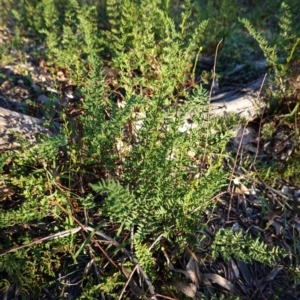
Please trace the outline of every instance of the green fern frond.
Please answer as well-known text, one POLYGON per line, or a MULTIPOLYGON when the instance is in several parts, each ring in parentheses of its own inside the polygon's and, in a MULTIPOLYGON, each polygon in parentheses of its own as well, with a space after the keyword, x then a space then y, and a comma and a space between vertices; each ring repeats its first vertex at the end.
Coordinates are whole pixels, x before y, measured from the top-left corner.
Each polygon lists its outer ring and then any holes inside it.
POLYGON ((300 42, 299 34, 296 34, 297 30, 297 27, 295 23, 295 19, 292 14, 290 6, 286 3, 282 1, 279 20, 280 34, 279 33, 280 41, 280 46, 283 47, 284 52, 283 56, 286 58, 286 62, 289 63, 300 58, 299 51, 297 52, 296 50, 300 42))
POLYGON ((135 252, 134 252, 136 256, 139 263, 143 269, 153 281, 155 278, 155 271, 154 266, 155 268, 154 260, 152 254, 148 249, 147 245, 139 243, 141 242, 135 239, 134 242, 134 246, 135 252))
POLYGON ((103 214, 107 216, 111 217, 114 222, 125 225, 125 229, 131 229, 135 225, 139 225, 139 213, 135 196, 129 191, 129 187, 124 187, 117 181, 113 180, 109 180, 105 181, 103 180, 97 184, 90 184, 91 188, 96 192, 100 194, 105 195, 105 201, 103 207, 103 214))
POLYGON ((256 31, 251 24, 247 19, 243 18, 238 20, 243 23, 246 28, 251 36, 257 41, 259 45, 262 50, 265 57, 269 65, 275 69, 276 71, 277 62, 278 64, 277 47, 275 46, 270 46, 268 41, 263 37, 262 38, 261 34, 256 31))
POLYGON ((244 235, 242 231, 239 231, 235 233, 230 229, 221 229, 216 233, 214 241, 212 245, 212 255, 215 260, 220 254, 225 260, 229 261, 233 257, 243 261, 251 263, 254 260, 271 266, 271 265, 275 264, 278 260, 287 255, 287 252, 277 246, 270 248, 262 241, 258 238, 254 239, 249 235, 244 235))

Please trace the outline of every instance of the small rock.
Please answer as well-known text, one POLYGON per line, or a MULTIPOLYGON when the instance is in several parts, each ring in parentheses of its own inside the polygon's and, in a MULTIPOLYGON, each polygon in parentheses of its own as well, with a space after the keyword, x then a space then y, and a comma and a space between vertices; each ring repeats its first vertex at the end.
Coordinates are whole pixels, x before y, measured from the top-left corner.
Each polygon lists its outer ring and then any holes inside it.
POLYGON ((24 81, 21 79, 18 80, 18 85, 23 86, 24 86, 24 81))
POLYGON ((36 94, 40 94, 41 90, 40 86, 36 84, 32 84, 31 87, 34 91, 36 94))
POLYGON ((43 104, 49 101, 49 99, 46 95, 42 94, 38 96, 37 101, 38 102, 43 104))
POLYGON ((295 190, 294 195, 295 198, 299 198, 300 196, 300 190, 295 190))

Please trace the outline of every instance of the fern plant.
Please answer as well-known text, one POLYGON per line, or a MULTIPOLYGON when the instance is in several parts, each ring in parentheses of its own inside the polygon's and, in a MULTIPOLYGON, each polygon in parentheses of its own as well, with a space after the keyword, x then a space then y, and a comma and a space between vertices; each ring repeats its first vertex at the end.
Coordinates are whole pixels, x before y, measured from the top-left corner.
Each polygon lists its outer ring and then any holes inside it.
MULTIPOLYGON (((192 62, 192 57, 200 47, 192 37, 195 33, 200 37, 207 23, 203 22, 196 26, 188 22, 191 8, 190 2, 186 0, 179 29, 168 15, 161 10, 162 2, 156 1, 139 4, 128 0, 123 3, 121 10, 121 18, 117 19, 110 7, 116 7, 116 2, 109 2, 109 12, 112 16, 112 40, 113 65, 120 73, 119 85, 125 89, 125 105, 120 110, 114 102, 105 102, 105 95, 109 95, 96 58, 91 56, 90 73, 87 79, 87 84, 83 91, 86 96, 84 106, 86 114, 82 116, 84 143, 91 155, 87 159, 92 162, 100 159, 109 177, 114 177, 114 167, 124 161, 118 171, 118 179, 110 179, 91 186, 96 192, 107 195, 102 212, 126 229, 136 227, 136 240, 142 242, 146 237, 154 239, 153 233, 159 228, 167 236, 178 235, 179 231, 192 232, 194 225, 189 213, 199 206, 207 207, 209 199, 226 180, 226 174, 217 166, 209 171, 206 177, 197 178, 197 169, 192 158, 187 155, 189 151, 194 153, 199 157, 206 154, 210 147, 215 147, 215 137, 209 133, 212 128, 208 114, 208 94, 200 87, 195 90, 193 96, 182 91, 187 99, 184 104, 177 104, 178 96, 173 95, 179 84, 184 81, 190 68, 187 62, 192 62), (186 117, 193 110, 193 120, 200 126, 187 134, 181 130, 186 117), (139 26, 134 26, 134 15, 145 15, 150 9, 157 22, 151 22, 151 18, 142 19, 139 26), (153 92, 151 102, 143 92, 143 88, 150 88, 153 92), (126 154, 117 148, 121 141, 123 150, 128 149, 126 154), (138 132, 135 128, 138 121, 142 125, 138 132), (111 122, 106 121, 107 116, 111 122), (189 31, 194 27, 194 32, 189 31)), ((225 146, 226 136, 225 135, 219 149, 225 146)))
POLYGON ((209 21, 207 30, 205 34, 203 42, 205 47, 205 51, 209 53, 210 55, 214 53, 216 49, 217 43, 223 39, 223 45, 227 39, 233 34, 234 30, 238 23, 237 18, 239 11, 239 2, 235 0, 233 1, 223 0, 216 2, 212 0, 205 0, 203 1, 195 1, 194 5, 201 19, 208 19, 209 21))
MULTIPOLYGON (((47 233, 74 226, 75 218, 88 222, 97 214, 101 214, 100 226, 104 223, 118 229, 117 235, 125 231, 132 231, 133 251, 141 265, 151 277, 155 279, 155 262, 152 255, 161 249, 158 242, 150 251, 148 246, 162 236, 174 247, 184 248, 188 243, 192 248, 202 228, 201 217, 207 208, 214 205, 211 199, 227 182, 228 174, 223 168, 221 158, 227 142, 231 134, 228 128, 221 130, 219 126, 223 121, 210 117, 208 93, 200 86, 191 88, 185 83, 195 75, 190 73, 200 51, 208 20, 191 20, 194 13, 192 1, 184 0, 175 21, 172 14, 172 1, 125 0, 121 1, 107 0, 105 6, 109 24, 103 29, 99 15, 99 6, 89 1, 70 0, 66 1, 44 0, 38 3, 34 1, 20 1, 27 8, 15 14, 15 18, 23 19, 36 12, 34 20, 28 20, 29 24, 47 45, 47 56, 53 66, 67 69, 73 81, 78 84, 83 100, 78 104, 82 113, 76 121, 67 117, 65 111, 61 113, 62 131, 60 135, 42 140, 37 147, 30 147, 25 143, 20 151, 14 154, 7 181, 18 190, 18 201, 4 211, 0 226, 4 230, 25 224, 40 226, 40 222, 47 222, 47 233), (107 65, 117 70, 117 75, 109 82, 102 69, 107 65), (88 186, 78 184, 84 177, 94 192, 102 196, 100 202, 93 198, 88 186)), ((66 272, 56 255, 66 252, 75 261, 84 246, 78 248, 73 237, 7 255, 0 266, 1 272, 6 272, 11 283, 20 272, 16 285, 24 288, 21 292, 24 297, 39 293, 46 281, 37 270, 41 270, 52 279, 55 275, 66 272)), ((245 260, 254 259, 271 263, 265 258, 271 252, 258 242, 252 247, 250 238, 220 233, 213 244, 216 253, 225 246, 225 256, 236 255, 245 260), (233 250, 228 239, 234 239, 233 250), (237 249, 241 244, 244 248, 244 252, 237 249)), ((99 289, 117 298, 119 287, 124 284, 124 278, 114 269, 105 274, 99 284, 89 273, 80 286, 83 297, 99 297, 99 289)), ((274 49, 260 39, 270 63, 279 63, 274 49)), ((9 235, 5 237, 5 249, 15 247, 17 243, 9 235)), ((34 236, 18 235, 20 244, 31 242, 34 236)), ((222 1, 223 8, 228 1, 222 1)), ((281 27, 286 28, 287 21, 281 27)))
POLYGON ((219 230, 216 234, 212 246, 212 255, 215 260, 220 254, 225 260, 229 261, 232 257, 236 258, 245 262, 251 262, 255 260, 264 264, 270 265, 274 265, 279 259, 286 256, 287 252, 277 246, 270 248, 263 242, 258 238, 255 240, 248 235, 243 235, 243 231, 234 232, 231 228, 219 230))
POLYGON ((120 71, 120 85, 125 88, 127 97, 137 93, 142 95, 147 88, 152 93, 158 93, 169 101, 179 84, 185 81, 187 73, 190 71, 195 55, 199 47, 194 37, 201 38, 208 21, 203 21, 198 25, 193 24, 187 20, 190 14, 191 6, 188 1, 184 1, 186 9, 182 12, 182 21, 177 31, 174 21, 169 17, 167 13, 161 9, 163 1, 143 1, 139 4, 132 0, 128 0, 123 2, 121 13, 121 18, 112 20, 112 37, 113 41, 118 41, 107 45, 113 55, 113 67, 120 71), (134 26, 135 20, 139 16, 146 16, 148 17, 139 19, 139 26, 134 26))
POLYGON ((17 224, 29 222, 36 220, 42 219, 48 216, 55 216, 59 214, 59 212, 55 206, 51 203, 54 199, 62 204, 66 204, 66 196, 57 189, 56 182, 60 178, 55 178, 55 174, 58 169, 55 159, 59 147, 64 145, 66 142, 63 135, 60 135, 47 140, 38 147, 29 147, 24 144, 24 150, 14 155, 14 163, 10 175, 10 184, 16 188, 20 189, 23 199, 17 207, 2 212, 4 221, 0 226, 2 228, 13 226, 17 224))
POLYGON ((260 33, 255 30, 247 19, 240 19, 251 35, 258 43, 266 58, 268 65, 273 70, 277 84, 279 84, 281 90, 286 91, 286 80, 297 73, 297 68, 295 71, 292 63, 298 61, 300 57, 299 47, 300 38, 297 33, 298 24, 296 24, 295 19, 291 12, 290 7, 286 2, 281 2, 281 9, 278 24, 280 28, 279 37, 277 43, 272 46, 260 33))
MULTIPOLYGON (((207 95, 200 87, 184 106, 179 109, 183 112, 182 116, 177 116, 177 108, 170 108, 166 113, 163 108, 164 99, 156 99, 148 108, 144 108, 147 116, 143 122, 142 128, 137 133, 136 142, 126 141, 131 144, 131 150, 125 160, 120 178, 125 185, 124 187, 114 179, 91 185, 96 192, 107 196, 101 213, 112 218, 112 221, 122 224, 124 229, 136 228, 135 238, 140 242, 147 238, 155 239, 159 233, 164 233, 167 237, 175 236, 184 231, 187 235, 192 234, 197 222, 190 214, 192 210, 201 207, 200 212, 210 205, 209 199, 226 181, 227 176, 217 164, 206 171, 199 169, 195 164, 196 158, 189 157, 188 152, 194 152, 200 165, 200 156, 208 154, 208 148, 216 148, 216 139, 210 132, 207 140, 206 132, 211 130, 208 118, 207 103, 207 95), (179 132, 185 116, 193 107, 195 112, 193 118, 199 127, 186 132, 179 132)), ((224 147, 228 136, 224 136, 220 141, 220 147, 224 147)), ((223 148, 218 148, 220 152, 223 148)))
POLYGON ((240 19, 240 20, 244 25, 249 32, 252 37, 257 41, 260 47, 264 54, 268 64, 271 67, 275 70, 275 74, 276 76, 280 76, 279 71, 277 68, 278 64, 277 47, 276 45, 272 46, 270 46, 268 41, 259 33, 255 30, 247 19, 240 19))

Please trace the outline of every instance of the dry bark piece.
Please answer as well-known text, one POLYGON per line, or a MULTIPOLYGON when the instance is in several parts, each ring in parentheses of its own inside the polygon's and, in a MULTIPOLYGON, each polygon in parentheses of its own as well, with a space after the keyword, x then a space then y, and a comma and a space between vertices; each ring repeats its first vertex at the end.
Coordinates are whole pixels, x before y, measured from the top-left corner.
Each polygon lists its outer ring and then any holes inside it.
POLYGON ((242 117, 244 117, 248 120, 252 120, 258 116, 264 108, 265 104, 262 100, 260 96, 260 92, 265 84, 264 75, 256 80, 250 83, 246 86, 240 89, 239 89, 214 96, 211 99, 211 108, 210 113, 213 115, 223 116, 229 113, 235 113, 242 117))

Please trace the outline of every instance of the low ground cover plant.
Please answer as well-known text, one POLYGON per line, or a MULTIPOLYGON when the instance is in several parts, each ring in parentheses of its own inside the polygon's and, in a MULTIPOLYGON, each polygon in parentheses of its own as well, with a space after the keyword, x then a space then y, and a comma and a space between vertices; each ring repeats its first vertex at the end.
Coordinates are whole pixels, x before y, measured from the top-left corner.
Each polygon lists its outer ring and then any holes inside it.
MULTIPOLYGON (((23 82, 30 82, 32 99, 27 98, 23 107, 24 111, 44 118, 46 127, 60 129, 50 136, 40 135, 35 145, 20 136, 16 136, 21 145, 17 150, 4 152, 1 157, 0 294, 7 298, 14 296, 24 299, 54 298, 59 299, 247 299, 259 290, 259 297, 268 292, 276 299, 299 288, 299 230, 296 225, 299 204, 260 178, 271 179, 270 172, 279 176, 289 173, 289 177, 299 183, 299 174, 293 162, 282 163, 269 158, 259 159, 252 155, 246 157, 227 150, 237 125, 245 125, 246 121, 236 116, 215 117, 210 114, 211 91, 204 86, 216 78, 217 70, 221 76, 233 65, 227 64, 225 70, 215 69, 210 73, 203 74, 198 62, 201 55, 208 55, 210 50, 224 62, 229 55, 240 61, 238 50, 241 37, 254 37, 267 61, 272 84, 267 92, 270 113, 278 112, 280 126, 286 125, 294 135, 297 155, 298 98, 297 89, 291 83, 297 81, 297 62, 299 58, 299 37, 294 26, 298 16, 293 15, 290 2, 266 1, 266 10, 278 12, 276 40, 268 41, 258 29, 254 29, 249 9, 257 9, 251 1, 244 1, 240 8, 229 1, 223 0, 218 6, 211 1, 150 1, 146 0, 102 1, 57 0, 21 1, 6 0, 1 15, 2 24, 8 34, 1 45, 1 67, 5 70, 10 63, 19 63, 23 82), (37 82, 47 96, 47 104, 36 103, 36 86, 34 74, 22 69, 21 62, 37 66, 52 79, 37 82), (226 43, 220 54, 216 51, 222 38, 231 42, 233 48, 229 54, 226 43), (256 268, 259 283, 251 284, 250 267, 256 268), (274 280, 275 287, 266 290, 267 283, 279 274, 284 282, 274 280), (239 11, 245 11, 245 18, 238 19, 239 11), (216 14, 221 9, 224 14, 219 19, 216 14)), ((3 70, 2 83, 9 82, 3 70)), ((292 198, 298 198, 294 188, 292 198)))

